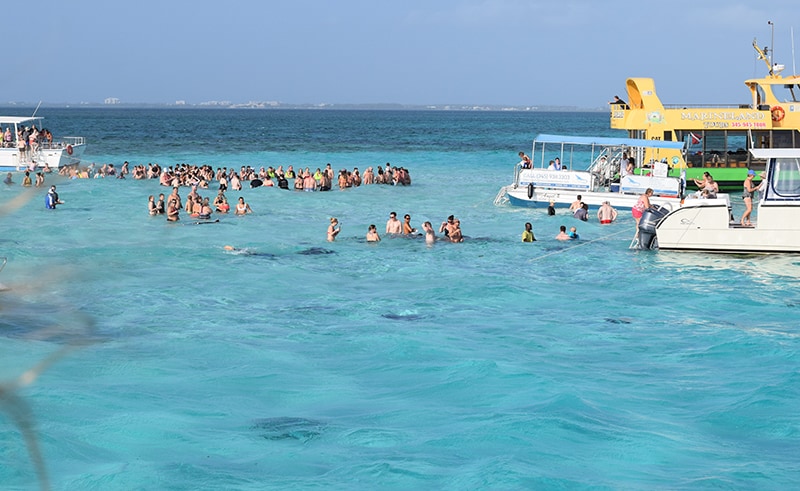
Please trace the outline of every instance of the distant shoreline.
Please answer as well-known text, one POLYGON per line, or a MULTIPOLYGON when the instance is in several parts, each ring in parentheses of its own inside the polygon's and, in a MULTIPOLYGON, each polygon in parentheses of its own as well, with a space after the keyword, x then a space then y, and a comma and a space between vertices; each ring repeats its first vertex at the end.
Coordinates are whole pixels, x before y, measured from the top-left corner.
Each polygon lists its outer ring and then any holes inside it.
MULTIPOLYGON (((113 104, 99 103, 50 103, 44 102, 39 106, 40 110, 50 108, 70 109, 74 108, 113 109, 156 109, 160 108, 169 109, 242 109, 265 110, 365 110, 412 111, 459 111, 482 112, 608 112, 608 106, 601 106, 593 108, 583 108, 572 106, 523 106, 489 105, 448 104, 434 105, 378 104, 295 104, 273 103, 250 103, 240 104, 213 102, 197 104, 131 103, 117 103, 113 104)), ((35 109, 39 103, 21 102, 0 103, 0 109, 35 109)))

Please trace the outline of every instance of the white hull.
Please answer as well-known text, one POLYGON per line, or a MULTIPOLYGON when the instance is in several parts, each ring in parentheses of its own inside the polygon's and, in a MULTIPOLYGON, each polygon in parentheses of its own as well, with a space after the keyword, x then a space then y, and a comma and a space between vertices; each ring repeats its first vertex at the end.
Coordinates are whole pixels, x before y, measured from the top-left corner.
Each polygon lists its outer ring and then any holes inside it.
POLYGON ((656 232, 659 250, 707 251, 729 253, 785 253, 800 252, 800 229, 798 225, 800 210, 796 205, 766 204, 758 208, 758 220, 753 227, 742 227, 737 222, 730 222, 730 211, 724 202, 715 203, 720 200, 701 200, 709 203, 702 203, 698 206, 685 206, 670 213, 657 225, 656 232))
POLYGON ((662 250, 703 251, 726 253, 800 253, 800 164, 800 149, 773 149, 769 150, 751 149, 751 153, 757 158, 768 158, 766 184, 762 198, 753 213, 753 227, 745 227, 731 221, 730 208, 723 200, 687 200, 682 208, 672 211, 659 221, 655 228, 658 248, 662 250))
POLYGON ((10 141, 3 136, 3 143, 0 147, 0 171, 6 172, 11 171, 34 170, 43 169, 45 165, 51 169, 56 170, 63 167, 76 166, 80 164, 86 146, 85 137, 62 137, 57 139, 47 130, 43 128, 43 118, 34 116, 28 117, 0 116, 0 129, 9 130, 10 141), (34 143, 28 141, 26 128, 31 129, 35 127, 42 131, 34 143), (19 151, 20 140, 26 143, 27 151, 19 151))
POLYGON ((514 206, 537 207, 547 208, 551 202, 557 207, 568 207, 577 200, 595 209, 607 201, 614 208, 625 210, 632 209, 647 190, 653 191, 649 202, 670 209, 680 206, 683 184, 680 178, 668 177, 668 163, 653 161, 632 170, 627 156, 642 153, 646 147, 682 149, 683 143, 620 138, 538 135, 533 146, 534 159, 526 163, 521 161, 514 167, 514 179, 511 184, 502 188, 495 199, 495 205, 507 201, 514 206), (545 167, 545 162, 557 155, 570 156, 570 165, 560 168, 554 163, 545 167), (576 170, 572 163, 572 157, 579 161, 590 162, 586 170, 576 170), (542 167, 535 167, 532 162, 541 163, 542 167))
MULTIPOLYGON (((508 187, 505 192, 512 205, 534 207, 547 207, 552 201, 557 208, 569 207, 576 200, 578 195, 582 196, 581 201, 587 204, 592 210, 598 208, 607 200, 613 208, 627 210, 632 209, 639 199, 639 195, 614 192, 605 192, 583 191, 550 189, 534 190, 529 199, 527 187, 508 187)), ((675 209, 681 205, 681 200, 676 197, 664 197, 652 196, 650 200, 651 204, 665 206, 669 209, 675 209)))

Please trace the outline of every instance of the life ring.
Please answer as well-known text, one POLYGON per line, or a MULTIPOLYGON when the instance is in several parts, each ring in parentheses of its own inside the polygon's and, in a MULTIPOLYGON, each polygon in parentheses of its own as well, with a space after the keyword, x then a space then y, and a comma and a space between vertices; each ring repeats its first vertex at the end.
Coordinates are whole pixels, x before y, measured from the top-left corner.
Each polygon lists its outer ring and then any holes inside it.
POLYGON ((534 192, 534 187, 533 183, 529 183, 527 189, 527 193, 528 199, 532 199, 534 192))
POLYGON ((71 145, 67 145, 66 150, 69 156, 73 154, 73 147, 71 145))
POLYGON ((785 115, 785 111, 782 107, 778 106, 773 106, 771 109, 771 117, 773 121, 777 122, 781 121, 784 117, 785 115))

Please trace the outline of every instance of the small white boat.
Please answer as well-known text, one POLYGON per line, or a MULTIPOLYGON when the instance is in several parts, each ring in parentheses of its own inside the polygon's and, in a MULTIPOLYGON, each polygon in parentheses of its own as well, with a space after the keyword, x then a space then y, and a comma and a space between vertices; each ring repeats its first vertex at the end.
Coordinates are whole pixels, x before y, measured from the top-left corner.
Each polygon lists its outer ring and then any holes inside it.
MULTIPOLYGON (((703 251, 721 253, 800 253, 800 148, 784 149, 750 149, 752 156, 759 160, 766 160, 765 183, 761 192, 761 198, 753 212, 756 219, 751 227, 745 227, 732 219, 730 204, 721 199, 711 200, 699 199, 686 201, 682 207, 673 210, 655 222, 654 230, 656 239, 651 247, 662 250, 703 251)), ((641 220, 638 235, 642 236, 641 220)))
POLYGON ((653 159, 642 165, 641 158, 646 153, 657 156, 660 149, 683 149, 683 142, 648 140, 623 138, 567 136, 540 134, 534 139, 530 169, 521 161, 514 166, 514 182, 502 188, 495 199, 495 204, 509 203, 514 206, 547 207, 552 203, 556 207, 568 207, 579 198, 591 208, 597 208, 607 201, 615 208, 630 210, 648 188, 653 190, 650 204, 679 208, 686 180, 668 176, 670 165, 681 165, 682 159, 671 162, 653 159), (620 165, 627 158, 635 162, 634 172, 623 176, 627 171, 620 165), (563 162, 561 170, 551 169, 549 163, 557 157, 563 162))
POLYGON ((0 116, 0 172, 29 170, 36 171, 47 167, 56 170, 62 167, 74 166, 79 165, 86 146, 85 137, 67 136, 56 139, 49 130, 43 127, 43 118, 34 116, 28 117, 0 116), (34 128, 38 131, 38 135, 32 142, 27 131, 34 128), (24 136, 19 139, 20 131, 24 136))

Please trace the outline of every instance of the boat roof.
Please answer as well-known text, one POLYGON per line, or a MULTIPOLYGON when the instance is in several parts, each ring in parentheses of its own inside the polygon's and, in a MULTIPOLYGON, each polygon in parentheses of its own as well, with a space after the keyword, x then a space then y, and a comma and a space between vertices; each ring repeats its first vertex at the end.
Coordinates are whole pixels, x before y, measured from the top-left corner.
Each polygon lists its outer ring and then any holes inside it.
POLYGON ((754 158, 758 159, 781 158, 800 158, 800 149, 796 148, 775 148, 769 149, 755 148, 751 148, 750 151, 754 158))
POLYGON ((555 143, 579 145, 616 146, 641 147, 667 149, 681 149, 685 146, 683 142, 642 139, 609 137, 599 137, 573 136, 544 134, 540 134, 535 138, 535 142, 548 143, 555 143))
POLYGON ((18 125, 22 123, 35 121, 39 121, 43 119, 42 117, 30 116, 26 116, 22 117, 18 116, 0 116, 0 124, 14 124, 18 125))

